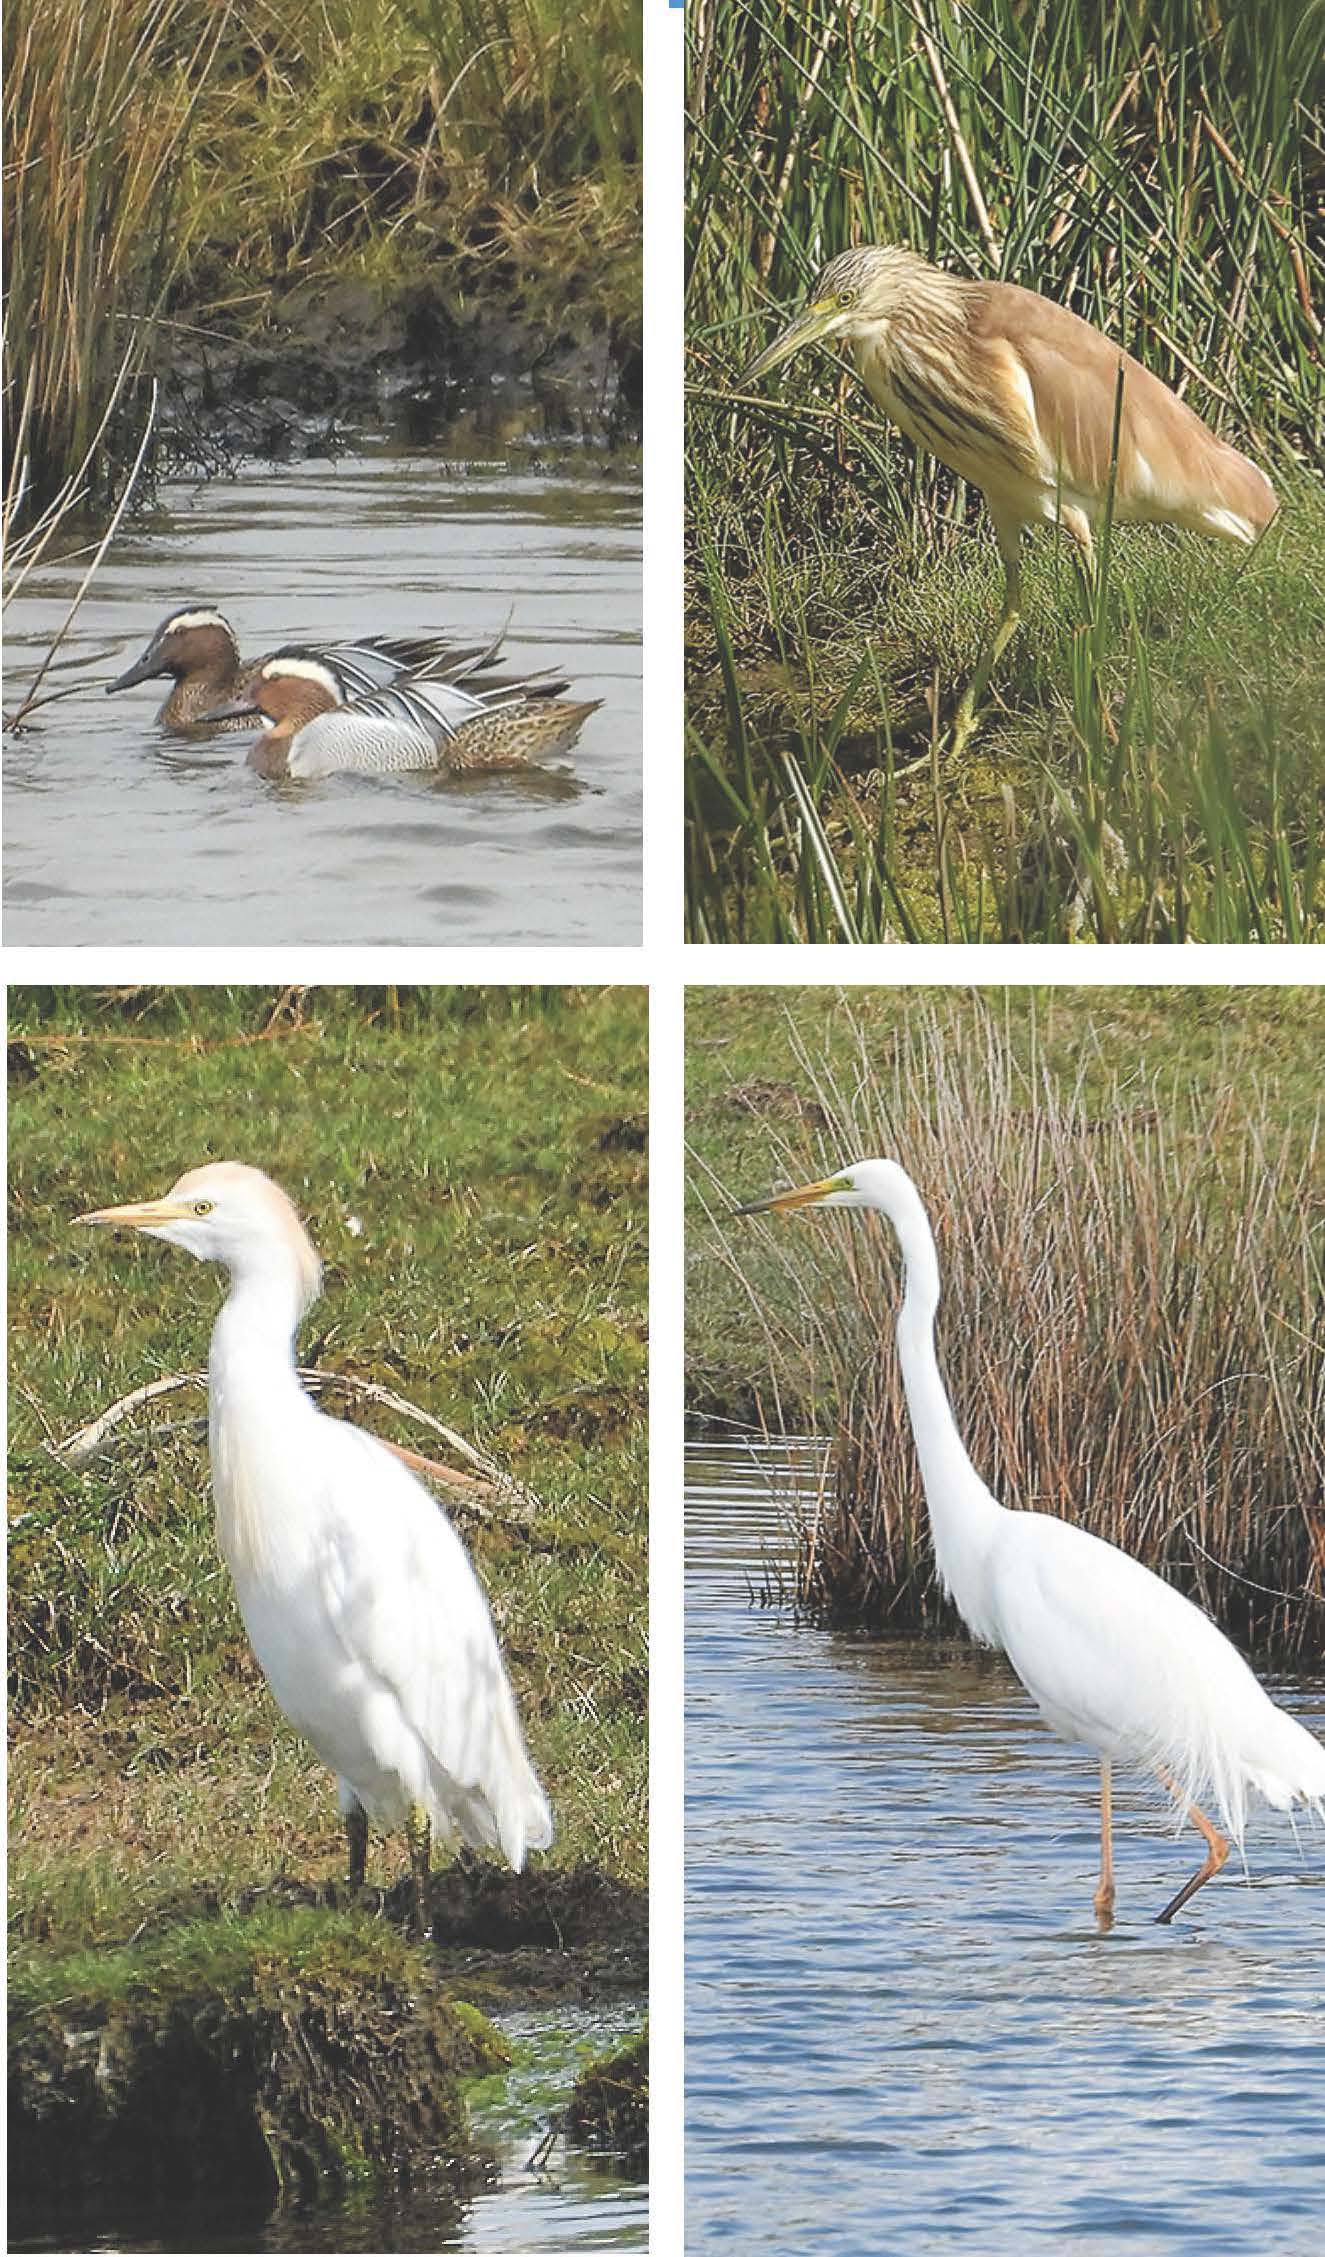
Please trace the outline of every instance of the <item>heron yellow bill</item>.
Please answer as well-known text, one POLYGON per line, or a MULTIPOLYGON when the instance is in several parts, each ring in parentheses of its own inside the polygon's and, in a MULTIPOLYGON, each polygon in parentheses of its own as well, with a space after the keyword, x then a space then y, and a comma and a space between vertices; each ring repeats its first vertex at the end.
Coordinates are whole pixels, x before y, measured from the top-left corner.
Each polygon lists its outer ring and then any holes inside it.
POLYGON ((75 1223, 150 1230, 196 1218, 196 1207, 192 1202, 168 1196, 152 1201, 126 1204, 88 1212, 73 1218, 75 1223))
POLYGON ((776 1193, 737 1207, 735 1211, 739 1216, 769 1211, 786 1212, 816 1204, 831 1194, 846 1191, 851 1188, 849 1179, 843 1175, 834 1178, 821 1180, 805 1186, 776 1193))
POLYGON ((844 312, 836 297, 815 300, 805 307, 744 370, 738 379, 740 386, 747 385, 786 361, 805 346, 824 341, 835 333, 844 320, 844 312))

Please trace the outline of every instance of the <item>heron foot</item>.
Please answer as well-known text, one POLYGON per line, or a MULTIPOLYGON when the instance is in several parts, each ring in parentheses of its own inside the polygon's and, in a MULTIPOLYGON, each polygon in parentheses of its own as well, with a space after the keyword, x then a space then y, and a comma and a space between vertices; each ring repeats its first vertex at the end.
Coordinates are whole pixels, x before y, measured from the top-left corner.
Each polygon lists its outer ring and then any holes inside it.
POLYGON ((952 760, 958 759, 978 729, 981 717, 969 686, 960 701, 950 729, 949 740, 949 755, 952 760))
POLYGON ((962 752, 977 728, 992 672, 1015 634, 1019 624, 1019 610, 1010 604, 1003 612, 988 650, 961 696, 953 720, 950 737, 950 754, 954 759, 962 752))

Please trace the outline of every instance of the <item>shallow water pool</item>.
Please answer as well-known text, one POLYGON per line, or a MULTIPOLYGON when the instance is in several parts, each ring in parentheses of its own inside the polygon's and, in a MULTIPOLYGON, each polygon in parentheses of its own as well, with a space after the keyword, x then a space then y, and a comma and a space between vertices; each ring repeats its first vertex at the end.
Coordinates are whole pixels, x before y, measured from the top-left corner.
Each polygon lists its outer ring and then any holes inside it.
MULTIPOLYGON (((1231 1866, 1166 1930, 1153 1917, 1201 1856, 1191 1834, 1176 1842, 1153 1796, 1133 1781, 1116 1785, 1117 1927, 1101 1939, 1090 1911, 1097 1856, 1096 1770, 1090 1756, 1054 1741, 1001 1661, 908 1640, 882 1643, 826 1633, 756 1603, 764 1557, 785 1548, 790 1454, 742 1443, 692 1453, 687 1508, 687 2253, 769 2257, 1017 2257, 1037 2248, 1084 2257, 1303 2257, 1318 2246, 1325 2187, 1325 1832, 1262 1812, 1248 1831, 1249 1887, 1231 1866)), ((1310 1728, 1325 1732, 1325 1677, 1272 1688, 1310 1728)), ((813 1448, 801 1454, 802 1478, 813 1483, 813 1448)))
MULTIPOLYGON (((382 450, 162 489, 165 517, 118 535, 44 688, 86 680, 86 692, 45 708, 5 744, 5 940, 7 945, 332 943, 446 945, 638 943, 641 915, 640 507, 637 487, 598 466, 556 474, 382 450), (504 655, 511 668, 565 670, 575 699, 602 699, 575 748, 548 774, 467 779, 338 777, 311 784, 268 783, 245 766, 242 734, 202 746, 165 736, 153 723, 170 683, 153 681, 108 698, 102 688, 137 656, 162 618, 186 602, 220 607, 254 657, 288 640, 446 631, 479 642, 507 626, 504 655)), ((85 560, 43 565, 6 610, 6 712, 15 710, 76 589, 85 560)))

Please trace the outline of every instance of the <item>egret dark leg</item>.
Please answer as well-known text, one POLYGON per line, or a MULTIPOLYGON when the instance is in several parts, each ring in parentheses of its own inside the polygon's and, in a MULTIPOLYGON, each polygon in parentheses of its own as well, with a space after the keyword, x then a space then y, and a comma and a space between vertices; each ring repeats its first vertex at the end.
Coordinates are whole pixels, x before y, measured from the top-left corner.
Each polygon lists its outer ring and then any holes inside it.
POLYGON ((412 1931, 417 1937, 426 1937, 429 1931, 430 1822, 423 1808, 416 1804, 411 1806, 406 1823, 413 1886, 412 1931))
MULTIPOLYGON (((1196 1892, 1222 1869, 1230 1853, 1230 1842, 1194 1804, 1186 1803, 1186 1815, 1207 1843, 1207 1856, 1202 1866, 1179 1891, 1157 1917, 1156 1924, 1169 1924, 1196 1892)), ((1175 1782, 1162 1770, 1159 1775, 1166 1788, 1176 1796, 1175 1782)))
POLYGON ((364 1808, 356 1803, 345 1814, 345 1825, 349 1855, 348 1882, 351 1888, 362 1888, 365 1880, 368 1821, 364 1808))
POLYGON ((1100 1767, 1101 1833, 1100 1837, 1101 1855, 1100 1876, 1094 1899, 1094 1907, 1100 1932, 1107 1933, 1112 1926, 1115 1895, 1112 1846, 1111 1767, 1108 1759, 1102 1759, 1100 1767))
POLYGON ((1005 570, 1005 587, 1002 611, 990 645, 960 699, 952 727, 951 749, 954 756, 959 755, 975 730, 992 671, 1010 642, 1019 624, 1022 586, 1020 564, 1021 524, 1016 519, 994 516, 994 527, 1005 570))

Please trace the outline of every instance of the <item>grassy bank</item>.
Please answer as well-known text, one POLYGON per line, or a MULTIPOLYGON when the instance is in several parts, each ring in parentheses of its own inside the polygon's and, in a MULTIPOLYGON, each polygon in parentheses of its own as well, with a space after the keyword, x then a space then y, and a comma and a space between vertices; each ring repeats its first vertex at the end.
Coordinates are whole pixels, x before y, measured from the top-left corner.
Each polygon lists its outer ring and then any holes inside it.
POLYGON ((218 2212, 255 2235, 277 2202, 305 2207, 441 2181, 457 2214, 462 2191, 483 2174, 464 2105, 463 2083, 504 2067, 508 2050, 479 2014, 446 1998, 420 1954, 395 1933, 362 1917, 279 1907, 239 1922, 213 1919, 183 1924, 151 1950, 83 1951, 21 1964, 9 1990, 11 2123, 15 2160, 11 2189, 20 2238, 62 2231, 71 2245, 112 2219, 126 2239, 152 2233, 152 2216, 166 2209, 185 2242, 184 2219, 214 2233, 218 2212))
MULTIPOLYGON (((293 1195, 327 1264, 323 1292, 300 1336, 302 1362, 380 1381, 478 1442, 543 1500, 529 1524, 456 1518, 484 1582, 559 1830, 551 1868, 628 1892, 643 1882, 646 1834, 644 998, 639 990, 14 991, 10 1027, 11 1615, 10 1905, 20 1938, 47 1949, 114 1942, 202 1911, 230 1908, 283 1874, 304 1889, 341 1874, 344 1849, 330 1775, 279 1715, 253 1663, 211 1528, 202 1396, 172 1400, 76 1473, 48 1445, 134 1387, 163 1373, 201 1369, 221 1286, 217 1273, 149 1243, 106 1242, 69 1227, 83 1208, 159 1191, 204 1156, 244 1158, 268 1169, 293 1195)), ((401 1843, 371 1844, 369 1878, 384 1885, 404 1868, 401 1843)), ((384 1413, 354 1410, 393 1439, 427 1451, 429 1437, 384 1413)))
POLYGON ((1317 836, 1325 767, 1325 680, 1317 625, 1325 600, 1321 335, 1325 258, 1308 219, 1325 180, 1320 128, 1322 8, 1222 8, 1026 11, 1011 0, 847 18, 825 0, 800 0, 791 16, 761 0, 692 15, 688 467, 689 920, 704 940, 1315 938, 1325 909, 1317 836), (892 433, 828 353, 811 353, 747 396, 734 375, 834 251, 869 240, 907 243, 961 274, 1004 277, 1042 291, 1118 338, 1272 474, 1284 506, 1253 558, 1188 535, 1123 526, 1094 590, 1047 534, 1030 545, 1022 631, 996 673, 992 712, 955 770, 938 757, 944 730, 997 614, 1002 574, 981 499, 892 433))
POLYGON ((801 1548, 799 1596, 817 1615, 873 1627, 953 1627, 934 1590, 923 1502, 890 1334, 900 1280, 887 1228, 857 1216, 733 1219, 727 1203, 874 1153, 897 1157, 915 1178, 934 1222, 944 1283, 939 1355, 972 1459, 1004 1501, 1077 1519, 1172 1578, 1248 1644, 1297 1660, 1318 1655, 1325 1622, 1325 1360, 1317 1320, 1322 1288, 1318 1069, 1325 1010, 1318 990, 954 992, 698 991, 689 999, 688 1093, 694 1161, 688 1283, 690 1403, 697 1416, 832 1435, 832 1493, 801 1548))
MULTIPOLYGON (((10 14, 5 103, 9 311, 4 428, 14 477, 27 464, 27 508, 48 503, 83 464, 91 501, 103 507, 135 445, 145 412, 147 378, 183 358, 205 373, 207 353, 238 337, 278 346, 314 300, 356 286, 372 308, 399 310, 439 381, 475 308, 497 309, 543 349, 610 331, 625 350, 639 342, 641 65, 639 14, 623 0, 568 11, 556 0, 244 0, 119 0, 90 11, 74 0, 20 0, 10 14)), ((351 316, 343 295, 327 324, 331 340, 351 316)))

